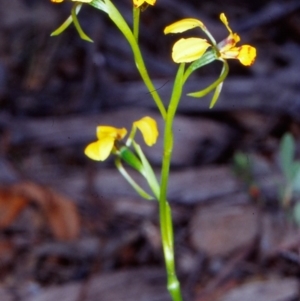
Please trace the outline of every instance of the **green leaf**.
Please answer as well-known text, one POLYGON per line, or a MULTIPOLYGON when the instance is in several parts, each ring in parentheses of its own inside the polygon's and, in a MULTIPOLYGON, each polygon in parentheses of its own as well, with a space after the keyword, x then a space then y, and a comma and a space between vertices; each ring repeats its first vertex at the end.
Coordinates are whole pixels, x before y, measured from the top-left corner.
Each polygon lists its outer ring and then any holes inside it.
POLYGON ((298 162, 295 162, 293 167, 294 172, 293 177, 293 182, 292 187, 293 185, 293 190, 298 193, 300 193, 300 162, 296 161, 298 162))
POLYGON ((293 179, 295 171, 293 169, 295 150, 295 143, 293 138, 291 134, 290 133, 286 133, 282 138, 280 144, 280 160, 281 166, 284 176, 288 182, 291 182, 293 179))
POLYGON ((293 213, 294 219, 298 226, 300 226, 300 203, 298 202, 297 202, 294 207, 293 213))
POLYGON ((247 155, 244 153, 240 152, 236 152, 234 156, 234 162, 238 169, 243 170, 250 170, 250 162, 249 155, 247 155))

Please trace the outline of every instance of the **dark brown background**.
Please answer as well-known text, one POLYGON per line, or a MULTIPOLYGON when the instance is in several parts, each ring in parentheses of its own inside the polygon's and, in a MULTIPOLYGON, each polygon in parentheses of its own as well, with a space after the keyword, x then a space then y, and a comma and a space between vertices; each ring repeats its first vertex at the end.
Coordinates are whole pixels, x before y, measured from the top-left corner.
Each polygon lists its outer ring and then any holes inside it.
MULTIPOLYGON (((165 287, 164 265, 160 245, 156 203, 141 200, 115 170, 112 159, 104 163, 91 162, 83 154, 84 145, 95 139, 95 126, 101 123, 129 127, 133 121, 147 114, 156 118, 162 130, 162 124, 151 98, 141 81, 134 65, 130 48, 105 15, 85 4, 79 15, 80 24, 95 43, 82 42, 72 25, 59 37, 48 36, 69 16, 71 3, 55 5, 45 0, 10 0, 0 2, 0 227, 0 300, 42 301, 47 300, 169 300, 165 287)), ((158 0, 156 6, 142 13, 140 40, 146 63, 157 88, 167 102, 177 66, 171 61, 170 52, 177 35, 163 36, 163 27, 183 17, 195 17, 202 20, 219 41, 227 36, 227 31, 219 20, 219 13, 225 12, 234 31, 240 34, 242 42, 257 47, 257 60, 250 69, 234 61, 230 61, 230 73, 218 102, 213 110, 208 109, 210 98, 198 99, 183 97, 175 124, 175 147, 169 191, 173 209, 178 270, 186 300, 251 301, 298 300, 299 242, 298 233, 290 218, 293 206, 284 211, 280 203, 279 187, 283 180, 278 159, 279 140, 289 130, 298 142, 300 113, 299 81, 300 51, 300 1, 198 1, 158 0), (251 183, 233 172, 233 157, 238 150, 247 153, 253 171, 251 183)), ((220 73, 220 65, 215 63, 198 72, 187 84, 186 92, 194 91, 211 83, 220 73)), ((161 165, 161 136, 157 145, 146 152, 155 169, 161 165)), ((130 1, 115 1, 128 21, 131 17, 130 1)))

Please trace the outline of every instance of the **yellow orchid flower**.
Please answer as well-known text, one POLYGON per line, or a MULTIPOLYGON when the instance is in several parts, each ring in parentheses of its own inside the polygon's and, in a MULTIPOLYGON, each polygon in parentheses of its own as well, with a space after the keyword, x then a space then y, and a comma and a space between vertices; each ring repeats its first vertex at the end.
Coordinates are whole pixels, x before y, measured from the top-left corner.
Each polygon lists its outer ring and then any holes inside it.
POLYGON ((143 5, 145 3, 149 4, 150 5, 154 5, 156 2, 156 0, 133 0, 133 2, 134 6, 138 8, 139 7, 143 5))
POLYGON ((194 38, 181 39, 174 44, 172 52, 172 58, 177 63, 194 61, 198 59, 204 54, 208 47, 213 46, 218 50, 219 57, 226 59, 238 59, 243 65, 248 66, 252 65, 256 56, 256 49, 249 45, 243 45, 236 48, 236 44, 241 40, 237 33, 233 33, 231 29, 224 13, 221 13, 220 18, 223 23, 229 32, 229 36, 218 44, 216 46, 214 40, 210 33, 202 22, 196 19, 189 18, 178 21, 166 27, 164 31, 165 34, 172 33, 180 33, 199 26, 209 37, 212 43, 209 43, 206 39, 194 38))
POLYGON ((84 151, 85 155, 89 157, 91 159, 98 161, 102 161, 106 160, 112 151, 115 143, 115 141, 123 139, 127 133, 127 130, 124 128, 117 128, 109 126, 98 126, 96 131, 98 140, 89 144, 85 149, 84 151))
MULTIPOLYGON (((96 132, 98 140, 91 143, 86 147, 84 151, 85 155, 94 160, 99 161, 103 161, 107 159, 110 154, 113 150, 115 146, 116 141, 121 141, 126 135, 128 131, 124 128, 117 128, 110 126, 98 126, 96 132)), ((141 132, 145 142, 149 146, 155 145, 158 135, 158 131, 156 121, 150 117, 147 116, 133 123, 133 132, 138 128, 141 132)))
POLYGON ((253 47, 249 45, 243 45, 235 48, 236 44, 240 41, 240 38, 238 34, 232 32, 226 17, 224 13, 220 14, 220 18, 223 23, 226 27, 229 32, 229 36, 224 40, 218 44, 218 47, 222 58, 227 59, 238 59, 243 65, 248 66, 252 65, 254 62, 256 55, 256 48, 253 47))

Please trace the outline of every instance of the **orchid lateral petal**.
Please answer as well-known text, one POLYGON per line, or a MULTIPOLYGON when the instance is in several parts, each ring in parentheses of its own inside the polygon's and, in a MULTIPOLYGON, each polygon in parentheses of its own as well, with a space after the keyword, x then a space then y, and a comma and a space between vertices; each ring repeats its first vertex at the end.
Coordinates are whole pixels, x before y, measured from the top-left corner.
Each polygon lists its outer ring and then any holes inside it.
POLYGON ((152 118, 147 116, 139 120, 134 122, 134 126, 138 128, 141 132, 145 142, 148 146, 151 146, 155 144, 158 136, 157 122, 152 118))
POLYGON ((207 41, 207 40, 199 38, 188 38, 186 39, 182 38, 175 43, 173 47, 172 53, 172 57, 174 61, 174 62, 178 63, 187 62, 191 62, 196 60, 200 58, 205 52, 210 45, 207 41))
POLYGON ((95 142, 90 143, 85 149, 84 151, 85 155, 92 159, 96 161, 103 161, 107 159, 111 152, 113 148, 115 140, 113 137, 106 137, 102 139, 95 142))
POLYGON ((179 33, 192 29, 196 27, 205 28, 205 25, 199 20, 191 18, 187 18, 176 22, 164 28, 164 34, 175 33, 179 33))

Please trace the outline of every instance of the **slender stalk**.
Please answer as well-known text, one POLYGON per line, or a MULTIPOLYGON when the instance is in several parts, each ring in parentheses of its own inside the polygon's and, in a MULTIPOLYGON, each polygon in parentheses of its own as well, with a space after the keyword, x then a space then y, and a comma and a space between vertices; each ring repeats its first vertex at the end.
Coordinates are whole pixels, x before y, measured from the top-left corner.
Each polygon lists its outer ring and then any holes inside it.
POLYGON ((182 301, 182 297, 181 293, 180 284, 176 276, 174 254, 173 230, 171 209, 167 200, 167 192, 169 176, 171 158, 173 146, 173 131, 172 129, 174 117, 178 106, 182 91, 184 64, 181 64, 179 68, 175 79, 173 91, 167 113, 164 134, 164 145, 163 158, 161 182, 161 187, 159 203, 160 222, 162 241, 167 274, 168 289, 172 297, 173 301, 182 301))
POLYGON ((116 25, 123 34, 129 43, 132 49, 136 66, 144 82, 156 104, 158 108, 163 119, 167 118, 166 117, 166 110, 164 105, 157 91, 148 74, 141 52, 137 42, 137 40, 126 22, 123 17, 117 9, 110 0, 104 0, 108 8, 108 13, 111 19, 116 25))
POLYGON ((136 40, 138 43, 139 29, 140 13, 140 9, 134 6, 133 7, 133 33, 136 40))
POLYGON ((172 131, 174 117, 181 97, 182 91, 183 79, 183 75, 185 64, 181 63, 179 68, 175 80, 174 85, 170 102, 168 109, 166 118, 165 122, 164 139, 164 143, 162 172, 161 185, 161 193, 160 198, 167 199, 167 189, 169 174, 169 170, 173 145, 173 129, 172 131))

